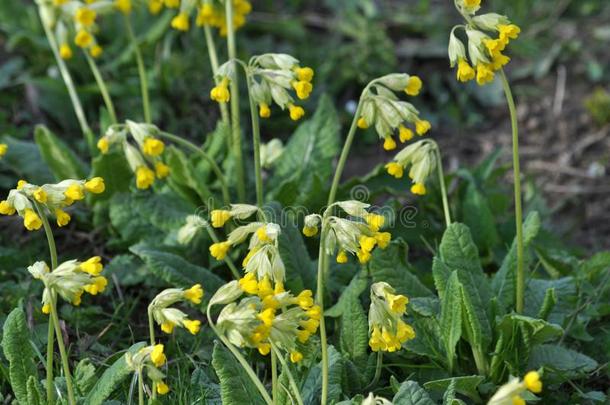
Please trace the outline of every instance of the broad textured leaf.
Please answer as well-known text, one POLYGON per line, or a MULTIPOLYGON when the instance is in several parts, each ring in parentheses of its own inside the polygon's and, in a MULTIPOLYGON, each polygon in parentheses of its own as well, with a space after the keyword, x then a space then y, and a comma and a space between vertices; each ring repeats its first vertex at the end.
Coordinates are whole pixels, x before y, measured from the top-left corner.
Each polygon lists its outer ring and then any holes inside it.
POLYGON ((498 331, 504 332, 507 337, 515 328, 515 324, 518 323, 522 324, 527 328, 530 335, 530 343, 533 345, 547 342, 559 337, 563 334, 563 328, 558 325, 550 323, 544 320, 516 314, 511 314, 505 316, 499 324, 498 331))
POLYGON ((222 405, 220 387, 218 383, 212 380, 205 370, 201 368, 197 368, 192 372, 190 383, 191 388, 189 393, 194 401, 194 402, 201 401, 201 403, 208 405, 222 405))
POLYGON ((407 261, 407 248, 403 241, 394 241, 385 249, 376 249, 369 264, 369 270, 374 282, 383 281, 388 283, 396 289, 397 293, 405 295, 409 297, 421 297, 433 295, 431 291, 421 282, 413 272, 413 268, 407 261))
POLYGON ((122 152, 111 152, 96 156, 92 162, 92 176, 98 176, 104 178, 106 188, 105 192, 95 196, 95 200, 105 200, 109 199, 117 193, 129 191, 130 185, 135 183, 135 174, 133 174, 122 152))
POLYGON ((573 277, 566 277, 554 280, 533 279, 528 281, 526 285, 525 300, 525 315, 532 317, 537 317, 539 310, 544 304, 547 290, 552 288, 555 291, 556 301, 547 318, 548 321, 559 325, 565 325, 566 320, 569 318, 574 310, 574 303, 577 297, 576 283, 573 277))
POLYGON ((170 172, 169 181, 175 183, 180 186, 188 188, 192 194, 197 195, 201 201, 207 202, 213 195, 208 186, 208 181, 205 175, 195 168, 185 153, 175 147, 172 146, 167 148, 165 154, 167 163, 170 168, 170 172))
POLYGON ((8 144, 8 150, 6 154, 2 159, 3 164, 9 167, 16 175, 8 177, 0 184, 3 188, 9 189, 14 187, 16 182, 15 177, 24 179, 31 183, 38 184, 50 183, 54 180, 50 173, 48 167, 43 160, 36 144, 32 142, 24 141, 8 136, 3 136, 0 142, 8 144))
POLYGON ((20 308, 15 308, 7 317, 3 327, 3 334, 2 345, 4 354, 9 364, 8 369, 11 386, 18 402, 24 405, 28 405, 28 391, 27 387, 29 377, 38 375, 34 360, 34 356, 30 342, 30 332, 27 326, 24 311, 20 308))
POLYGON ((442 333, 445 348, 447 355, 447 362, 451 365, 451 369, 453 368, 456 346, 461 337, 462 327, 462 301, 461 292, 462 286, 458 279, 457 272, 454 272, 449 278, 446 287, 444 298, 441 302, 441 307, 440 326, 442 333))
MULTIPOLYGON (((341 383, 343 370, 343 360, 340 353, 332 346, 328 346, 329 360, 329 375, 328 402, 331 403, 338 401, 341 397, 342 391, 341 383)), ((318 404, 320 399, 322 382, 321 364, 319 363, 311 369, 303 387, 301 392, 304 403, 309 405, 318 404)))
POLYGON ((342 353, 346 354, 348 358, 353 360, 358 363, 366 359, 368 344, 368 321, 359 299, 352 296, 345 304, 344 310, 341 316, 340 346, 342 353))
MULTIPOLYGON (((101 405, 126 378, 134 372, 127 366, 125 355, 123 355, 108 368, 97 381, 85 399, 85 403, 89 405, 101 405)), ((131 346, 127 351, 131 353, 135 353, 146 345, 144 342, 139 342, 131 346)))
POLYGON ((222 404, 226 405, 259 404, 264 405, 265 402, 253 382, 230 352, 219 343, 215 343, 212 364, 220 382, 220 388, 222 404))
POLYGON ((206 291, 206 297, 211 297, 211 294, 224 284, 224 280, 207 269, 193 264, 182 257, 172 253, 159 250, 160 249, 143 243, 130 247, 130 251, 142 259, 146 264, 151 272, 161 279, 165 281, 170 285, 178 287, 189 287, 196 283, 200 283, 206 291))
POLYGON ((406 381, 401 384, 399 389, 393 399, 393 405, 434 405, 437 403, 432 400, 426 390, 421 387, 417 382, 413 381, 406 381))
POLYGON ((84 359, 79 362, 74 370, 74 381, 77 387, 81 394, 85 395, 91 388, 95 383, 96 379, 95 372, 95 368, 88 359, 84 359))
POLYGON ((485 379, 485 377, 476 375, 465 376, 449 378, 426 382, 423 387, 429 390, 443 391, 447 390, 450 385, 455 384, 455 391, 468 397, 476 401, 480 401, 479 394, 477 388, 485 379))
POLYGON ((37 377, 32 375, 28 378, 27 383, 27 405, 43 405, 45 402, 44 398, 45 398, 38 379, 37 377))
POLYGON ((51 132, 49 129, 42 125, 38 125, 35 130, 34 137, 43 158, 53 173, 57 181, 68 179, 81 179, 85 177, 88 171, 86 166, 68 146, 68 145, 51 132))
POLYGON ((530 369, 537 369, 544 366, 550 370, 556 370, 564 376, 574 377, 588 373, 594 370, 598 367, 597 361, 581 353, 558 345, 548 344, 543 344, 533 348, 530 357, 528 367, 530 369))
POLYGON ((496 246, 499 240, 499 236, 496 227, 493 214, 485 197, 478 189, 474 182, 470 182, 466 190, 462 207, 464 222, 472 231, 473 237, 477 245, 488 250, 496 246))
POLYGON ((341 316, 346 307, 351 299, 359 297, 366 289, 368 285, 368 276, 365 271, 359 271, 345 288, 342 292, 336 304, 327 310, 325 312, 325 316, 336 317, 341 316))

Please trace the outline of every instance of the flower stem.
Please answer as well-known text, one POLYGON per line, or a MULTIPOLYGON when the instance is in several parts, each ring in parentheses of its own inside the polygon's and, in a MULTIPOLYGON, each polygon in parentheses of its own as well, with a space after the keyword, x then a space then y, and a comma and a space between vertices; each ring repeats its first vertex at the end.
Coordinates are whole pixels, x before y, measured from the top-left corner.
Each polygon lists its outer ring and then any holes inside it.
POLYGON ((55 294, 51 290, 51 293, 49 294, 51 302, 51 315, 54 326, 62 364, 64 371, 64 375, 66 382, 69 404, 72 405, 76 405, 76 401, 74 396, 74 392, 67 353, 65 347, 57 313, 55 294))
MULTIPOLYGON (((236 74, 231 81, 231 116, 234 157, 236 166, 237 182, 237 192, 239 201, 244 203, 246 194, 245 189, 245 172, 244 174, 240 123, 239 92, 238 77, 236 74)), ((233 21, 233 6, 232 1, 225 1, 227 32, 228 55, 230 60, 235 60, 236 56, 235 33, 233 21)))
POLYGON ((523 223, 520 170, 518 123, 515 105, 511 89, 509 83, 503 70, 500 70, 500 75, 508 106, 511 118, 512 134, 513 173, 514 175, 514 196, 516 229, 517 251, 516 295, 516 299, 515 308, 517 313, 522 313, 524 308, 525 273, 524 264, 524 248, 522 223, 523 223))
MULTIPOLYGON (((240 273, 236 266, 230 257, 227 255, 224 259, 225 262, 231 271, 235 279, 238 280, 241 278, 240 273)), ((206 227, 206 229, 213 242, 216 243, 220 242, 220 240, 216 234, 213 228, 208 224, 206 227)))
POLYGON ((140 405, 144 405, 144 398, 143 379, 143 371, 141 368, 138 373, 138 404, 140 405))
POLYGON ((263 189, 262 174, 260 152, 260 124, 258 115, 256 109, 256 105, 251 93, 251 89, 253 84, 253 80, 252 75, 248 72, 246 72, 247 78, 248 92, 252 124, 254 156, 255 179, 256 193, 256 202, 259 207, 263 207, 263 189))
POLYGON ((272 400, 274 404, 277 404, 278 392, 278 387, 277 364, 277 356, 275 351, 271 351, 271 360, 272 382, 272 400))
POLYGON ((328 395, 329 373, 328 351, 324 312, 324 283, 328 257, 325 251, 325 241, 327 232, 324 219, 323 219, 321 227, 320 245, 319 252, 316 297, 316 302, 321 311, 320 323, 319 327, 321 344, 322 382, 321 405, 326 405, 328 395))
POLYGON ((167 132, 161 131, 158 135, 176 143, 192 151, 197 154, 200 154, 210 165, 213 171, 217 177, 220 182, 223 196, 223 200, 226 205, 230 204, 230 196, 227 182, 225 177, 220 168, 214 160, 201 148, 197 146, 191 142, 176 135, 167 132))
MULTIPOLYGON (((54 354, 54 328, 52 319, 50 319, 48 327, 47 346, 46 373, 46 384, 47 402, 49 405, 54 404, 53 377, 54 372, 53 368, 54 354)), ((58 264, 56 244, 48 219, 42 208, 38 202, 34 202, 36 210, 43 223, 44 228, 48 244, 51 261, 51 272, 56 268, 58 264)))
POLYGON ((383 362, 383 352, 378 350, 377 355, 377 359, 374 377, 373 378, 369 384, 363 389, 364 393, 365 393, 372 389, 378 382, 380 378, 383 362))
POLYGON ((209 324, 212 329, 218 337, 232 353, 246 372, 259 391, 261 395, 265 401, 268 405, 273 405, 274 403, 265 388, 263 384, 258 377, 246 360, 241 354, 218 330, 214 324, 212 320, 210 312, 211 306, 208 306, 206 312, 209 324))
MULTIPOLYGON (((156 345, 155 332, 154 325, 154 321, 151 310, 152 309, 150 305, 149 306, 147 312, 148 318, 149 330, 150 342, 151 346, 152 346, 156 345)), ((156 390, 155 383, 153 380, 152 387, 152 398, 155 399, 156 397, 156 390)))
POLYGON ((125 23, 129 38, 133 46, 136 59, 139 77, 140 80, 141 94, 143 106, 144 118, 145 122, 150 124, 152 121, 151 116, 149 96, 147 77, 142 55, 137 39, 135 35, 130 21, 129 16, 125 15, 125 23))
POLYGON ((95 153, 96 149, 94 135, 89 126, 81 103, 76 90, 74 83, 67 67, 64 61, 59 54, 58 45, 52 30, 43 14, 44 12, 40 6, 38 10, 41 19, 42 25, 51 48, 61 75, 68 92, 72 105, 81 129, 91 153, 95 153))
POLYGON ((448 197, 445 183, 443 167, 442 160, 439 147, 437 143, 433 141, 434 146, 437 166, 438 178, 440 186, 443 206, 444 213, 446 225, 448 228, 451 224, 451 217, 450 210, 448 202, 448 197))
POLYGON ((84 53, 88 63, 96 81, 101 94, 109 114, 112 124, 117 124, 117 119, 115 109, 107 87, 103 78, 96 63, 93 58, 92 58, 85 49, 84 53))
POLYGON ((303 401, 299 391, 299 388, 287 363, 283 357, 275 344, 271 342, 271 344, 273 351, 277 356, 282 366, 282 370, 285 371, 288 377, 290 386, 296 398, 297 405, 303 405, 303 401))
MULTIPOLYGON (((204 27, 204 32, 206 40, 207 47, 215 83, 217 85, 219 84, 219 80, 216 77, 219 68, 218 57, 210 26, 206 24, 204 27)), ((226 103, 218 103, 220 106, 221 116, 222 120, 227 126, 230 125, 228 108, 226 103)), ((230 135, 226 138, 228 150, 231 150, 231 146, 232 144, 230 135)))

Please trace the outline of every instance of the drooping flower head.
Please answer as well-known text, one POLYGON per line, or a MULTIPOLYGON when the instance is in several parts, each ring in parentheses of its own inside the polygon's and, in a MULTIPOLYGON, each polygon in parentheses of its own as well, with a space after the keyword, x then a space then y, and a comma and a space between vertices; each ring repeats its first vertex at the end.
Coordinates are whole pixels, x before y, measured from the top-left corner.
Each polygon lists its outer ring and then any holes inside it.
POLYGON ((402 150, 394 157, 392 161, 385 165, 387 172, 395 178, 402 178, 407 167, 411 167, 408 174, 412 182, 411 193, 418 195, 423 195, 427 192, 425 185, 427 178, 435 171, 437 162, 435 154, 436 149, 436 144, 430 140, 420 140, 409 145, 402 150))
POLYGON ((41 186, 31 184, 23 180, 19 181, 16 188, 10 191, 6 200, 0 201, 0 215, 7 215, 17 214, 23 218, 24 227, 28 230, 32 231, 40 229, 43 224, 41 215, 54 216, 59 227, 67 225, 71 219, 70 215, 65 209, 76 202, 84 199, 87 193, 98 194, 105 192, 105 183, 101 177, 96 177, 89 180, 65 180, 55 184, 45 184, 41 186))
POLYGON ((511 377, 508 382, 500 387, 488 402, 488 405, 525 405, 526 401, 520 395, 526 391, 529 391, 535 394, 542 392, 543 385, 540 379, 540 374, 536 371, 530 371, 524 376, 523 381, 515 377, 511 377))
POLYGON ((167 363, 167 358, 164 352, 164 344, 157 344, 144 347, 134 354, 128 352, 126 355, 126 363, 129 369, 138 374, 139 378, 143 378, 144 372, 150 378, 154 385, 156 393, 163 396, 169 392, 169 386, 164 382, 165 374, 159 369, 167 363))
POLYGON ((464 82, 475 79, 479 85, 484 85, 494 80, 495 73, 509 62, 510 58, 503 53, 511 40, 516 39, 520 33, 520 28, 516 25, 511 23, 507 17, 494 13, 475 15, 480 8, 481 0, 456 0, 455 5, 465 20, 465 24, 455 26, 451 31, 449 41, 448 53, 451 67, 457 67, 456 74, 458 80, 464 82), (463 30, 467 42, 467 46, 455 35, 459 30, 463 30))
POLYGON ((180 327, 184 328, 194 335, 198 333, 201 325, 201 321, 189 319, 186 313, 176 308, 170 307, 176 303, 188 301, 194 304, 200 304, 204 293, 200 284, 196 284, 188 289, 171 288, 163 291, 156 296, 151 302, 149 306, 149 312, 155 321, 161 328, 163 332, 170 334, 174 331, 175 327, 180 327))
POLYGON ((418 76, 397 73, 384 76, 374 80, 363 94, 361 100, 361 111, 357 121, 358 128, 364 129, 374 126, 379 138, 384 141, 383 146, 384 150, 393 150, 398 146, 392 134, 396 133, 400 142, 403 143, 413 138, 415 132, 421 136, 427 133, 431 127, 430 122, 421 118, 418 110, 410 103, 399 99, 395 92, 404 92, 410 96, 417 96, 422 89, 422 81, 418 76))
POLYGON ((406 313, 406 307, 409 301, 406 296, 395 294, 395 290, 388 284, 384 282, 378 282, 371 285, 371 304, 369 312, 369 345, 373 351, 384 351, 393 352, 401 349, 403 343, 407 341, 415 338, 415 332, 412 327, 405 322, 403 317, 406 313))

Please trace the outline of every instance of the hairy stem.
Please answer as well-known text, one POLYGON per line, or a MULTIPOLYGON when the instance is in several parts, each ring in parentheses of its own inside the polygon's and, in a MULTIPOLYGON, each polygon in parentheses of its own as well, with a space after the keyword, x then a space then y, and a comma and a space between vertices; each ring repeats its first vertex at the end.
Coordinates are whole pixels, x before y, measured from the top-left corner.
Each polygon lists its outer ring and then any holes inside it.
POLYGON ((285 371, 288 377, 290 386, 296 398, 297 405, 303 405, 303 400, 300 394, 299 388, 294 378, 289 366, 285 360, 281 353, 275 344, 272 341, 271 344, 273 351, 278 358, 282 366, 282 370, 285 371))
POLYGON ((378 382, 380 378, 382 369, 383 361, 383 352, 378 350, 377 354, 377 358, 374 377, 373 378, 369 384, 363 389, 363 392, 366 393, 374 387, 378 382))
POLYGON ((511 89, 509 83, 503 70, 500 70, 500 75, 508 106, 511 118, 512 134, 513 173, 514 181, 514 196, 517 246, 517 262, 516 285, 516 299, 515 308, 517 313, 522 313, 524 308, 525 273, 524 262, 523 222, 520 172, 519 149, 519 144, 518 123, 515 105, 511 89))
POLYGON ((442 160, 439 147, 436 142, 432 141, 434 144, 435 154, 437 162, 437 166, 438 178, 440 186, 445 220, 447 228, 451 225, 451 217, 449 205, 447 192, 444 178, 444 174, 442 160))
POLYGON ((64 377, 66 381, 69 405, 76 405, 76 402, 74 394, 74 390, 69 365, 69 361, 65 347, 57 313, 55 294, 52 291, 49 295, 51 300, 51 315, 54 326, 61 359, 64 372, 64 377))
MULTIPOLYGON (((230 84, 231 88, 231 112, 232 134, 233 138, 232 142, 233 146, 237 178, 237 191, 239 202, 245 202, 245 176, 243 164, 242 146, 241 137, 240 121, 239 92, 238 77, 236 74, 232 79, 230 84)), ((236 60, 236 55, 235 32, 233 21, 233 6, 232 1, 225 1, 225 9, 227 29, 227 37, 228 55, 230 60, 236 60)))
POLYGON ((256 202, 259 207, 263 207, 263 186, 260 152, 260 126, 259 117, 256 110, 256 104, 251 94, 251 90, 253 83, 253 79, 250 73, 246 71, 247 78, 248 92, 251 114, 253 138, 253 146, 255 178, 256 194, 256 202))
MULTIPOLYGON (((206 24, 204 27, 204 31, 210 62, 214 76, 215 85, 219 85, 219 81, 216 76, 219 68, 218 57, 210 26, 206 24)), ((219 103, 220 107, 222 121, 228 126, 230 125, 228 108, 226 103, 219 103)), ((232 144, 230 135, 229 135, 226 139, 229 152, 232 144)))
MULTIPOLYGON (((152 346, 156 345, 155 333, 154 324, 154 320, 152 315, 151 306, 149 306, 147 311, 149 328, 150 343, 152 346)), ((155 399, 156 397, 156 390, 155 383, 153 380, 152 387, 152 398, 155 399)))
POLYGON ((271 351, 271 360, 272 382, 272 400, 275 405, 277 403, 278 393, 278 387, 277 364, 277 356, 275 351, 271 351))
POLYGON ((129 16, 125 15, 125 24, 128 34, 130 40, 134 49, 140 82, 142 102, 143 103, 144 121, 149 124, 152 122, 151 116, 148 85, 146 72, 140 47, 132 27, 129 16))
POLYGON ((317 305, 320 307, 322 316, 320 318, 320 323, 319 327, 321 344, 322 380, 321 405, 326 405, 328 395, 329 373, 328 351, 324 312, 324 283, 327 265, 327 261, 328 257, 325 251, 324 245, 327 233, 324 219, 321 226, 322 228, 320 239, 319 258, 317 279, 316 300, 317 305))
POLYGON ((140 405, 144 405, 144 396, 143 377, 143 371, 141 368, 138 373, 138 404, 140 405))
POLYGON ((101 94, 109 114, 112 124, 117 124, 117 119, 115 109, 106 84, 96 63, 86 50, 82 51, 84 53, 91 70, 93 74, 101 94))

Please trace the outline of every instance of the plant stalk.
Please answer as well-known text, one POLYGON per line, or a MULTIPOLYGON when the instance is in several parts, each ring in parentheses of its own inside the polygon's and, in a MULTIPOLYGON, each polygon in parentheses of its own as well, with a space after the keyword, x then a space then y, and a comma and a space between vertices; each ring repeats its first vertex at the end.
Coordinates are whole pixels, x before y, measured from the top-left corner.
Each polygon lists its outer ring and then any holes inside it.
MULTIPOLYGON (((204 31, 210 62, 214 76, 214 81, 217 86, 220 83, 216 76, 218 71, 219 66, 218 57, 215 44, 213 38, 212 34, 211 29, 208 25, 204 25, 204 31)), ((220 107, 222 121, 228 126, 230 125, 229 115, 228 108, 226 103, 218 103, 220 107)), ((232 143, 231 137, 226 137, 228 149, 230 152, 232 143)))
POLYGON ((109 92, 105 82, 94 59, 90 56, 86 50, 82 51, 84 53, 91 70, 93 74, 101 94, 109 114, 112 124, 116 124, 118 123, 115 109, 109 92))
POLYGON ((69 366, 69 362, 63 339, 62 333, 59 322, 57 311, 55 295, 51 292, 50 296, 51 298, 51 315, 55 329, 56 336, 65 377, 67 389, 69 404, 72 405, 76 405, 76 403, 70 370, 69 366))
POLYGON ((144 121, 149 124, 152 122, 150 106, 148 84, 147 77, 142 55, 141 50, 130 21, 129 16, 125 15, 125 24, 128 34, 130 40, 134 49, 140 82, 142 102, 143 103, 144 121))
POLYGON ((288 377, 290 386, 296 398, 297 405, 303 405, 303 400, 300 394, 299 388, 287 363, 277 347, 272 341, 271 344, 273 351, 272 353, 275 353, 279 360, 282 366, 282 370, 285 371, 288 377))
POLYGON ((251 89, 253 84, 253 79, 250 73, 246 71, 247 78, 248 94, 251 113, 253 139, 255 179, 256 193, 256 202, 259 207, 263 207, 263 197, 264 193, 263 189, 262 172, 261 166, 260 147, 261 142, 260 139, 260 124, 259 117, 256 110, 256 105, 251 93, 251 89))
POLYGON ((517 313, 522 313, 524 308, 525 273, 524 262, 523 222, 520 169, 519 152, 519 144, 518 123, 515 105, 511 89, 504 71, 500 69, 500 76, 505 94, 511 118, 512 136, 513 169, 514 181, 514 196, 517 246, 517 262, 516 285, 516 296, 515 309, 517 313))
MULTIPOLYGON (((236 74, 231 81, 231 101, 231 117, 234 155, 237 175, 237 191, 239 202, 245 202, 245 177, 243 161, 240 122, 239 93, 238 76, 236 74)), ((233 21, 233 6, 232 1, 225 1, 225 9, 227 29, 227 43, 229 60, 236 60, 236 55, 235 32, 233 21)))
POLYGON ((327 232, 324 219, 323 218, 321 226, 322 230, 321 230, 318 266, 316 297, 316 302, 321 310, 321 314, 319 327, 321 344, 322 380, 321 405, 325 405, 328 397, 329 371, 328 351, 324 312, 324 283, 328 258, 324 246, 327 232))
POLYGON ((377 352, 377 358, 374 377, 373 378, 369 384, 363 389, 364 393, 365 393, 372 389, 378 382, 380 378, 382 369, 383 361, 383 353, 384 352, 381 351, 377 352))
POLYGON ((448 228, 451 224, 451 217, 446 187, 444 177, 443 165, 439 147, 436 142, 432 141, 434 144, 435 154, 437 162, 437 166, 438 178, 440 186, 443 206, 444 214, 446 225, 448 228))
MULTIPOLYGON (((149 328, 150 343, 152 347, 156 344, 155 333, 154 324, 154 320, 152 315, 151 306, 149 306, 147 311, 149 328)), ((152 385, 152 399, 156 399, 156 388, 155 386, 156 384, 153 380, 152 385)))
POLYGON ((271 354, 271 360, 272 382, 272 400, 274 404, 277 404, 278 396, 278 387, 277 364, 277 357, 276 353, 272 349, 271 354))
POLYGON ((141 368, 138 373, 138 404, 140 405, 144 405, 144 397, 143 378, 143 371, 141 368))

